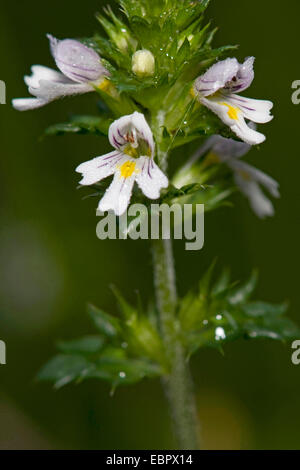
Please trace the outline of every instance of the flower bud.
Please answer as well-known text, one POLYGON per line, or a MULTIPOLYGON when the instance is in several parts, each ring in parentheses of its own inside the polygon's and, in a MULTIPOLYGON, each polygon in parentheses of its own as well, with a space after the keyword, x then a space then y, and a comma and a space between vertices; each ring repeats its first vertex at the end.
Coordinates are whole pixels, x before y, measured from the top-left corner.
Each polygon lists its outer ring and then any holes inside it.
POLYGON ((143 49, 136 52, 134 54, 132 58, 132 70, 137 76, 141 77, 145 77, 154 75, 155 69, 155 59, 152 53, 148 50, 143 49))

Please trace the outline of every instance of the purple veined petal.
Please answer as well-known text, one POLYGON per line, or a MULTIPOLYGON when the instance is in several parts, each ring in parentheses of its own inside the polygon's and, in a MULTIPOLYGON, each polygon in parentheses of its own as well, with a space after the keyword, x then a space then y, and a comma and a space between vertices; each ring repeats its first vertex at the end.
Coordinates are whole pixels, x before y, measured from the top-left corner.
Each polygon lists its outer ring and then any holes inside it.
MULTIPOLYGON (((219 156, 221 161, 225 161, 230 158, 240 158, 246 155, 251 149, 251 145, 231 139, 225 138, 221 136, 217 135, 215 139, 211 148, 211 151, 219 156)), ((253 129, 253 126, 250 127, 253 129)))
POLYGON ((81 173, 83 178, 80 182, 81 185, 91 185, 96 183, 115 173, 117 167, 124 158, 124 154, 115 151, 102 156, 97 157, 89 161, 83 163, 76 168, 76 172, 81 173))
POLYGON ((239 64, 236 58, 230 58, 223 61, 218 62, 208 69, 206 73, 199 77, 195 82, 195 91, 201 95, 205 97, 209 96, 215 93, 219 90, 225 87, 226 84, 236 77, 239 69, 239 64))
POLYGON ((140 157, 138 164, 139 170, 136 179, 138 185, 146 197, 154 200, 159 198, 161 190, 168 187, 169 183, 168 179, 164 173, 160 169, 153 160, 152 158, 146 157, 140 157))
POLYGON ((138 152, 140 147, 144 150, 149 150, 149 156, 153 156, 154 152, 154 142, 152 132, 143 114, 136 112, 130 115, 124 116, 112 123, 109 130, 109 140, 112 146, 117 149, 121 149, 129 145, 138 152))
POLYGON ((252 99, 244 97, 239 95, 231 94, 224 94, 225 100, 233 106, 239 107, 242 111, 245 118, 256 123, 266 123, 270 122, 273 118, 271 111, 273 107, 273 103, 271 101, 263 100, 252 99))
POLYGON ((93 49, 86 46, 78 41, 71 39, 67 39, 60 41, 48 34, 48 38, 50 42, 50 47, 57 66, 65 76, 74 81, 79 83, 96 82, 104 75, 108 75, 108 72, 101 63, 101 58, 93 49))
POLYGON ((253 129, 246 123, 243 111, 237 106, 233 106, 231 102, 228 101, 226 96, 221 95, 221 97, 201 98, 200 102, 216 114, 239 138, 247 144, 252 145, 257 145, 263 143, 267 138, 262 134, 253 129))
POLYGON ((239 68, 235 77, 230 81, 226 84, 225 89, 229 90, 229 91, 234 93, 238 93, 250 87, 253 81, 254 77, 254 71, 253 67, 255 59, 254 57, 250 57, 245 60, 243 64, 239 64, 239 68))

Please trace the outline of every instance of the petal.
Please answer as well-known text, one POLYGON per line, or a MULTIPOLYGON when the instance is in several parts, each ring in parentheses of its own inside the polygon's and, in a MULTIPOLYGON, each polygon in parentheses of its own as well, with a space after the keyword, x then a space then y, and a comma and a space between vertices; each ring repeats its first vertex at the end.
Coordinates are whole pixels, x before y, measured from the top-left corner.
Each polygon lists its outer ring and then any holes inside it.
POLYGON ((236 123, 231 126, 231 130, 243 141, 251 146, 254 145, 258 145, 264 142, 266 139, 265 135, 254 130, 246 123, 244 118, 242 114, 241 113, 236 123))
POLYGON ((245 155, 250 151, 251 147, 250 145, 243 142, 240 142, 235 140, 222 137, 218 135, 219 136, 214 136, 215 138, 213 142, 212 148, 212 152, 218 155, 222 161, 226 161, 226 159, 234 157, 235 158, 239 158, 245 155))
POLYGON ((238 62, 235 58, 230 58, 223 61, 218 62, 208 69, 206 73, 198 78, 195 82, 195 91, 201 95, 205 97, 211 95, 215 93, 220 89, 224 88, 227 83, 232 81, 232 80, 237 74, 240 66, 238 62))
POLYGON ((74 81, 79 83, 96 82, 101 76, 109 74, 106 69, 102 66, 100 57, 93 49, 86 46, 80 42, 72 39, 67 39, 60 41, 48 34, 48 38, 50 42, 51 51, 58 67, 65 76, 74 81))
POLYGON ((160 197, 160 193, 161 189, 168 187, 169 183, 168 179, 151 158, 147 157, 140 157, 138 164, 140 171, 137 175, 136 178, 137 183, 141 190, 143 191, 144 195, 150 199, 157 199, 160 197))
POLYGON ((49 103, 48 102, 44 100, 36 98, 23 98, 25 99, 19 98, 21 99, 16 99, 12 100, 12 105, 16 110, 20 111, 24 111, 37 109, 42 107, 49 103))
POLYGON ((260 218, 272 217, 275 214, 274 207, 271 201, 268 199, 255 181, 246 181, 238 174, 236 174, 235 177, 236 184, 245 195, 248 199, 251 207, 255 214, 260 218))
POLYGON ((251 99, 249 98, 239 96, 234 94, 226 95, 226 101, 233 106, 237 106, 242 110, 245 118, 256 123, 266 123, 271 121, 274 117, 269 113, 273 107, 273 103, 271 101, 251 99))
POLYGON ((225 88, 229 89, 232 92, 240 92, 250 87, 253 81, 254 77, 254 71, 253 67, 255 59, 254 57, 248 57, 243 64, 239 64, 239 68, 236 77, 232 81, 227 84, 225 88))
POLYGON ((116 170, 116 165, 125 157, 120 153, 115 151, 108 154, 95 158, 80 165, 76 168, 76 172, 83 174, 83 178, 80 182, 81 185, 91 185, 113 174, 116 170))
POLYGON ((279 183, 274 179, 262 171, 245 162, 241 161, 235 161, 229 164, 233 169, 241 174, 246 174, 251 179, 256 182, 261 184, 273 197, 278 198, 280 197, 279 187, 279 183))
MULTIPOLYGON (((126 210, 129 204, 131 197, 134 183, 136 178, 136 174, 134 171, 129 177, 123 177, 121 171, 117 171, 111 184, 99 204, 98 209, 103 212, 111 210, 118 216, 122 215, 126 210)), ((126 156, 122 164, 126 164, 126 160, 130 161, 126 156)))
POLYGON ((138 148, 141 141, 145 142, 146 145, 149 149, 150 156, 152 156, 154 152, 154 142, 152 132, 143 114, 136 112, 132 113, 134 114, 124 116, 117 120, 110 126, 109 133, 109 138, 111 145, 117 149, 123 148, 129 144, 134 148, 138 148))
POLYGON ((30 94, 36 97, 36 99, 29 98, 19 99, 14 99, 12 102, 14 108, 20 111, 23 111, 40 108, 57 99, 69 96, 86 93, 94 91, 93 86, 87 83, 76 83, 67 78, 61 73, 46 67, 40 66, 32 66, 32 76, 25 76, 25 83, 28 85, 30 94))
POLYGON ((32 75, 30 76, 26 76, 25 75, 24 80, 28 87, 37 88, 39 87, 39 83, 41 80, 54 81, 60 81, 64 82, 65 81, 69 82, 69 80, 61 73, 54 70, 50 68, 38 65, 35 65, 31 67, 32 75))
POLYGON ((63 97, 76 95, 83 94, 94 91, 94 89, 91 85, 87 84, 70 82, 64 83, 56 81, 40 80, 38 88, 29 87, 29 92, 38 98, 42 99, 46 102, 50 102, 63 97))
POLYGON ((222 96, 220 101, 220 97, 206 98, 202 98, 201 102, 219 116, 219 117, 226 125, 230 127, 233 132, 242 140, 246 143, 250 145, 256 145, 260 144, 266 140, 265 136, 251 128, 247 125, 245 121, 243 112, 240 108, 236 106, 232 106, 231 102, 228 101, 228 99, 222 96))

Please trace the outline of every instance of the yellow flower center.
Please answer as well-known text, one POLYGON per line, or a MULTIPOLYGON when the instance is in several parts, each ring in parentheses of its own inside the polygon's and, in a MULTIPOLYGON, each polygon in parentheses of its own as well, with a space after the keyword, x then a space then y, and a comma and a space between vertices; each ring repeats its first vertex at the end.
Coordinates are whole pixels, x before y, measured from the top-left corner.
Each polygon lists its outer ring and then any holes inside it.
POLYGON ((98 86, 99 89, 104 92, 108 92, 110 88, 111 84, 109 80, 105 78, 104 78, 98 86))
POLYGON ((106 78, 102 78, 104 79, 96 86, 96 89, 98 89, 103 92, 115 99, 119 99, 119 94, 117 90, 113 84, 112 85, 111 81, 106 78))
POLYGON ((238 120, 240 109, 232 106, 225 102, 220 103, 220 104, 225 106, 228 107, 228 113, 227 113, 230 119, 235 120, 235 121, 238 120))
POLYGON ((121 177, 126 178, 127 178, 131 177, 134 172, 136 168, 136 163, 132 161, 126 161, 125 163, 120 166, 120 169, 121 177))

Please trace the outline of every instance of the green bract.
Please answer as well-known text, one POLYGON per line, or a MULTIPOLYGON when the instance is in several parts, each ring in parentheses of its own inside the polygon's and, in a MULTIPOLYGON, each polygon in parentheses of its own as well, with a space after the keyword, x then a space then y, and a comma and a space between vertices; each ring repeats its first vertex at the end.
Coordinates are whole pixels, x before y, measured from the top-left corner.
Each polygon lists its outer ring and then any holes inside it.
MULTIPOLYGON (((147 377, 151 378, 169 374, 171 365, 165 352, 155 309, 150 305, 146 312, 139 307, 133 307, 114 289, 119 305, 119 316, 111 315, 89 304, 88 312, 99 336, 87 336, 77 340, 57 344, 60 354, 52 359, 39 374, 39 380, 55 382, 55 386, 59 388, 71 382, 79 382, 92 378, 98 378, 111 383, 113 389, 120 385, 126 385, 137 382, 147 377)), ((277 305, 251 300, 257 283, 257 272, 253 273, 246 283, 234 283, 230 281, 229 271, 225 270, 216 281, 212 281, 214 264, 201 280, 198 287, 179 300, 176 309, 176 315, 178 338, 184 347, 188 358, 201 348, 211 347, 222 350, 226 343, 240 338, 249 339, 269 339, 283 341, 297 339, 300 335, 300 330, 292 321, 285 317, 288 305, 286 303, 277 305)))

